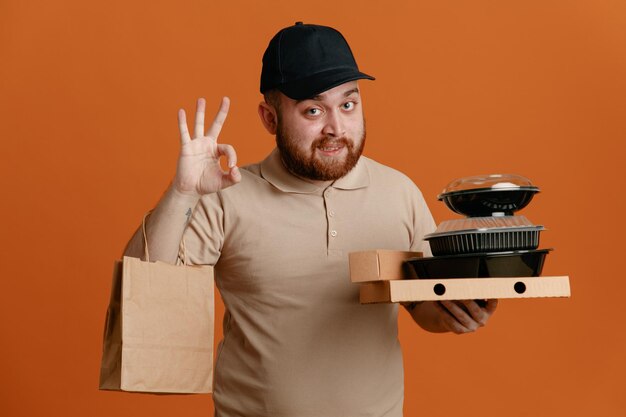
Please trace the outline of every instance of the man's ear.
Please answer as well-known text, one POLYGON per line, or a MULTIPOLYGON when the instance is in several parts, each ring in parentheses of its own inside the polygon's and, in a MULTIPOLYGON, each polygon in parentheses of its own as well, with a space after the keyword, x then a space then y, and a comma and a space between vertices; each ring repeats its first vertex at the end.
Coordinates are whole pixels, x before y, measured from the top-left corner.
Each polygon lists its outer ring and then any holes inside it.
POLYGON ((258 109, 258 113, 261 120, 263 124, 266 129, 270 134, 275 135, 277 130, 277 114, 275 108, 264 101, 259 103, 258 109))

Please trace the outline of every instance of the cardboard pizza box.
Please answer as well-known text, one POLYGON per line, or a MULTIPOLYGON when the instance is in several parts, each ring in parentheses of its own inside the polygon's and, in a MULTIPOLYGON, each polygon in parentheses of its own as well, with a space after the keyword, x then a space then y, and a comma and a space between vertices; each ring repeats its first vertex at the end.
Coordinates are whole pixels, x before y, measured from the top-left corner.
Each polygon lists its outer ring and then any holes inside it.
POLYGON ((409 268, 404 268, 404 260, 422 255, 417 252, 404 252, 383 250, 349 253, 351 281, 360 285, 360 303, 402 302, 448 300, 508 298, 570 297, 571 291, 568 276, 535 277, 513 277, 416 279, 409 268))

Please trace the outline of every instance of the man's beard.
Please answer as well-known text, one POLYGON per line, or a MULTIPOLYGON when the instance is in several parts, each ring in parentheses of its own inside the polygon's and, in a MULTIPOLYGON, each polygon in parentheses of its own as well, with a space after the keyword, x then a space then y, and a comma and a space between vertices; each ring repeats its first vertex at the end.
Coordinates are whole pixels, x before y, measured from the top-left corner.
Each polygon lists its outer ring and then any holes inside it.
POLYGON ((338 179, 349 173, 357 163, 363 151, 366 137, 364 125, 360 144, 356 148, 354 141, 344 137, 336 138, 322 137, 318 138, 313 141, 310 149, 310 153, 306 153, 300 150, 295 143, 295 141, 284 129, 279 119, 276 135, 276 143, 281 155, 281 158, 287 169, 294 174, 307 179, 322 181, 329 181, 338 179), (317 157, 316 153, 316 149, 336 145, 344 146, 347 151, 347 155, 343 161, 330 158, 324 159, 317 157))

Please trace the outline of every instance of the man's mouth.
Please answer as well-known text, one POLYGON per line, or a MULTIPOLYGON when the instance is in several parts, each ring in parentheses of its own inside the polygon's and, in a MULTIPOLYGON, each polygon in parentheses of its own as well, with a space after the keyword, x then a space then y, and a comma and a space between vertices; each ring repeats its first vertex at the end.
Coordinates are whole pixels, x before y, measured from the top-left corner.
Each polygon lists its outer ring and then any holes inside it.
POLYGON ((344 146, 338 145, 336 146, 330 146, 322 147, 318 148, 325 152, 333 152, 338 150, 342 148, 344 146))
POLYGON ((323 154, 329 156, 335 155, 339 153, 345 146, 345 144, 341 142, 336 142, 334 143, 329 143, 321 144, 316 148, 323 154))
POLYGON ((322 155, 327 156, 334 156, 339 154, 343 148, 343 146, 338 146, 340 147, 322 147, 318 148, 322 155))

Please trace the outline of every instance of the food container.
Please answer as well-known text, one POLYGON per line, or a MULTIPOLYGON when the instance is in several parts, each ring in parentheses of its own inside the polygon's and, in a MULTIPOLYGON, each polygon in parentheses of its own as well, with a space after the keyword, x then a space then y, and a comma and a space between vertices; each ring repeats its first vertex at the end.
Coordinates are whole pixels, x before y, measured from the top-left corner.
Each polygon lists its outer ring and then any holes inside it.
POLYGON ((540 250, 529 250, 455 255, 418 258, 412 258, 405 261, 419 278, 471 278, 494 277, 535 277, 540 275, 546 256, 551 249, 542 249, 540 250))
POLYGON ((435 232, 425 236, 424 239, 429 241, 431 250, 434 256, 487 252, 498 252, 528 249, 536 249, 539 244, 539 233, 545 227, 533 225, 525 216, 502 216, 500 217, 475 217, 445 221, 440 224, 435 232))
POLYGON ((515 174, 494 174, 490 175, 473 176, 457 179, 448 184, 437 199, 444 201, 449 208, 457 213, 467 216, 474 216, 511 215, 515 212, 525 207, 539 191, 538 187, 532 185, 529 179, 515 174))

